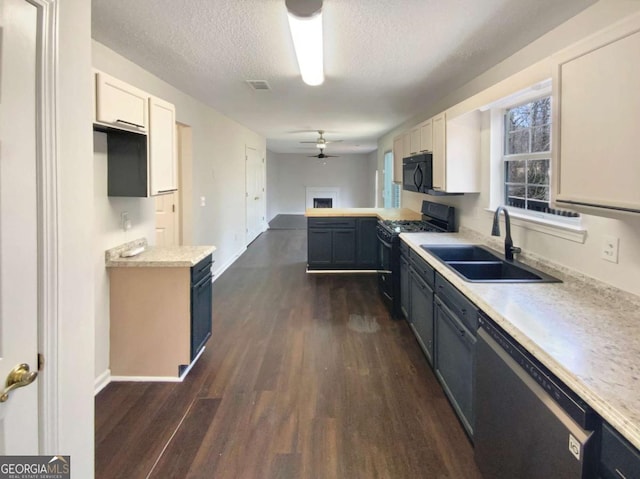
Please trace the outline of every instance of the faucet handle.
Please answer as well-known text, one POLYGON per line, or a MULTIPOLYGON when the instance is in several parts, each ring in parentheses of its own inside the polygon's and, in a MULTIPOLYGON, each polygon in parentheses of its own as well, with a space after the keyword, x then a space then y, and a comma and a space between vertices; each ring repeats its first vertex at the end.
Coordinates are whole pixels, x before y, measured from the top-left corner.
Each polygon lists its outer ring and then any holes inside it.
POLYGON ((511 247, 511 252, 514 254, 520 254, 522 251, 520 247, 512 246, 511 247))

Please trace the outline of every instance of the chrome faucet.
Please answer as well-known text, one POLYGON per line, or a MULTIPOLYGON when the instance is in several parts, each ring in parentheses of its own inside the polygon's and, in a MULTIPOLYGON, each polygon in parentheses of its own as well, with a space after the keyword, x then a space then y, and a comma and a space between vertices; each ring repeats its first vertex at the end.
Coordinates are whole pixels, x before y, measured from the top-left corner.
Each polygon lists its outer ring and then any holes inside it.
POLYGON ((510 217, 507 209, 503 206, 498 206, 494 214, 493 225, 491 234, 498 237, 500 236, 499 217, 501 211, 504 213, 505 219, 506 234, 505 239, 505 258, 508 260, 513 261, 515 252, 517 254, 521 252, 521 248, 513 246, 513 243, 511 235, 510 221, 510 217))

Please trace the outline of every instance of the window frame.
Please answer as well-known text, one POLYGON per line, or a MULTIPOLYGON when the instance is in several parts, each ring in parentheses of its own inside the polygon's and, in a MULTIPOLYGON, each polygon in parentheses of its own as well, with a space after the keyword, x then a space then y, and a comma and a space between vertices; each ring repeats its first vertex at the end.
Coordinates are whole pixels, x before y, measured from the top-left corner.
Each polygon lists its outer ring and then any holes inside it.
MULTIPOLYGON (((550 91, 543 91, 539 96, 526 99, 508 106, 503 109, 503 115, 502 128, 503 148, 501 159, 503 175, 501 189, 502 187, 502 197, 504 204, 516 211, 527 212, 545 213, 544 211, 537 210, 528 208, 529 201, 545 202, 547 210, 551 208, 551 199, 552 173, 551 175, 553 142, 552 131, 552 115, 550 111, 548 123, 541 125, 533 125, 533 122, 529 127, 513 130, 508 130, 509 114, 510 110, 535 103, 536 102, 548 98, 550 103, 550 108, 552 108, 553 99, 550 91), (540 127, 548 127, 549 141, 549 149, 545 151, 508 154, 509 135, 515 132, 524 131, 528 132, 528 140, 529 150, 531 150, 533 145, 533 130, 540 127), (529 183, 529 161, 535 161, 538 160, 548 160, 549 164, 548 180, 547 184, 535 183, 529 183), (508 162, 514 161, 522 161, 525 160, 525 174, 524 182, 508 182, 506 173, 508 162), (525 191, 524 202, 524 207, 509 205, 508 196, 508 186, 523 186, 525 191), (529 187, 533 185, 547 188, 547 201, 537 200, 529 198, 529 187)), ((551 216, 557 216, 547 212, 551 216)))
MULTIPOLYGON (((505 115, 507 110, 523 104, 529 103, 543 97, 551 96, 553 102, 551 79, 545 79, 526 88, 501 97, 487 104, 479 109, 488 115, 489 135, 489 158, 490 164, 489 181, 490 187, 485 210, 492 217, 498 205, 503 205, 510 213, 513 225, 543 234, 557 237, 574 242, 585 243, 587 231, 582 223, 582 216, 570 217, 513 207, 505 205, 505 169, 503 160, 505 140, 505 115)), ((550 156, 551 162, 549 187, 552 194, 554 185, 553 168, 553 143, 550 156)))

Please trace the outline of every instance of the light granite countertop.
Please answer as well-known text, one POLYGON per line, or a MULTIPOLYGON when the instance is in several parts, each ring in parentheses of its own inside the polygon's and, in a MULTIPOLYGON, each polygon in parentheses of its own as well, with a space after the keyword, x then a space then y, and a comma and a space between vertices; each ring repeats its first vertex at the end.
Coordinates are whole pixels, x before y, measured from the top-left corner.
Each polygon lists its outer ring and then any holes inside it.
POLYGON ((192 267, 217 249, 213 246, 174 246, 170 247, 148 246, 145 238, 141 238, 124 244, 106 251, 105 255, 106 267, 192 267), (123 253, 137 248, 144 248, 144 251, 132 257, 122 257, 123 253))
MULTIPOLYGON (((525 253, 519 260, 562 279, 564 283, 542 284, 519 284, 473 283, 464 281, 436 258, 421 248, 422 244, 483 243, 482 237, 468 230, 453 234, 431 233, 404 233, 399 236, 405 242, 533 355, 636 447, 640 449, 640 297, 619 290, 582 275, 550 265, 540 258, 525 253)), ((500 246, 493 242, 488 245, 500 252, 500 246)))
POLYGON ((305 212, 305 217, 376 217, 382 220, 418 220, 422 219, 422 214, 406 208, 307 208, 305 212))

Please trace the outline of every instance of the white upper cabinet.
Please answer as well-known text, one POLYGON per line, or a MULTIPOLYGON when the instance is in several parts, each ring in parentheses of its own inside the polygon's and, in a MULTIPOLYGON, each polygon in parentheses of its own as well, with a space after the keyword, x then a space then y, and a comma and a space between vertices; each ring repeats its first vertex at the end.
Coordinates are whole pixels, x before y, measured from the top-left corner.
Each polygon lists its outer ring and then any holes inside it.
POLYGON ((403 135, 398 135, 400 136, 395 137, 393 141, 393 181, 397 183, 401 183, 403 178, 403 168, 402 161, 404 156, 403 153, 403 144, 404 140, 403 135))
POLYGON ((554 152, 554 202, 635 211, 640 213, 640 162, 639 158, 640 114, 640 16, 636 15, 610 29, 603 31, 564 51, 554 57, 554 138, 558 138, 554 152))
POLYGON ((178 186, 177 178, 175 109, 174 105, 158 98, 149 97, 149 152, 150 182, 149 189, 151 196, 176 191, 178 186))
POLYGON ((403 134, 403 158, 411 156, 411 132, 407 132, 403 134))
POLYGON ((480 155, 480 111, 474 111, 449 119, 445 112, 432 118, 433 164, 433 190, 441 192, 454 193, 471 193, 480 191, 479 177, 480 155))
POLYGON ((433 152, 433 135, 432 118, 419 125, 420 133, 420 151, 425 152, 433 152))
POLYGON ((410 155, 417 155, 420 151, 421 142, 420 129, 420 125, 410 130, 409 136, 410 134, 410 155))
POLYGON ((148 128, 148 94, 128 84, 102 72, 96 72, 95 121, 112 127, 142 132, 146 132, 148 128))

